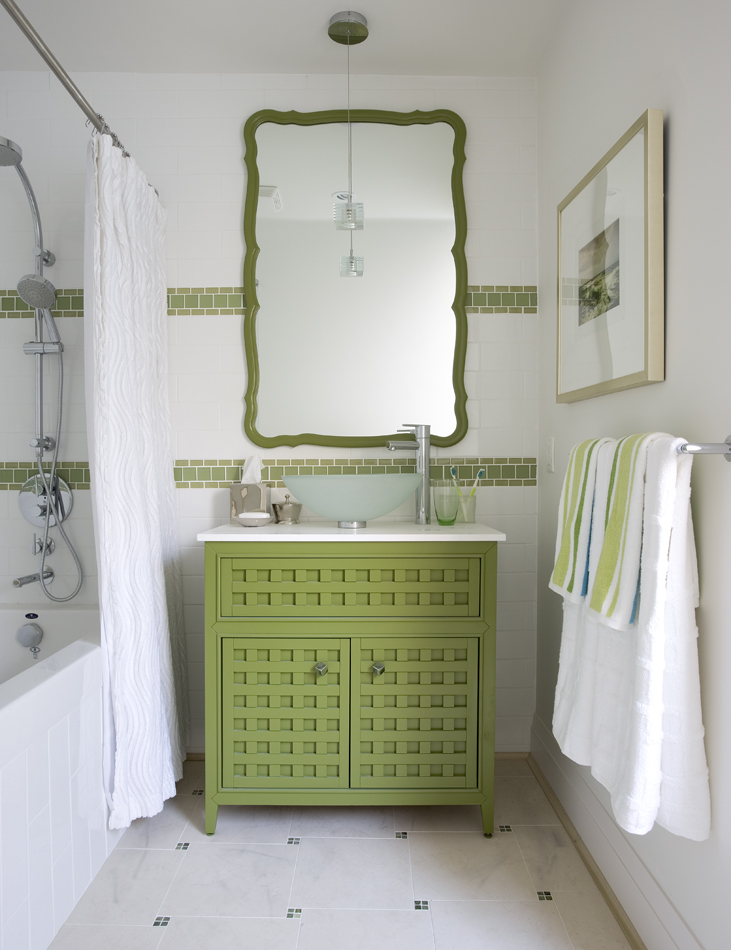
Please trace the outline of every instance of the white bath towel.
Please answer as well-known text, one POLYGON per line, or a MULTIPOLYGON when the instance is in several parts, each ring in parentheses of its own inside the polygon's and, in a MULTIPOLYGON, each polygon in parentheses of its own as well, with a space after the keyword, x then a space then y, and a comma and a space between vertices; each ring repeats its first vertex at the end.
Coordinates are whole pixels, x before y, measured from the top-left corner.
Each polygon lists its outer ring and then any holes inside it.
MULTIPOLYGON (((635 834, 647 833, 655 821, 677 834, 699 841, 709 836, 710 806, 702 727, 694 608, 697 603, 697 575, 689 505, 691 456, 678 455, 677 448, 684 440, 657 433, 648 442, 643 496, 640 595, 633 623, 610 626, 605 617, 581 604, 564 603, 564 624, 553 731, 564 754, 591 769, 592 775, 610 791, 613 810, 619 826, 635 834)), ((597 486, 589 561, 588 600, 592 595, 599 563, 607 561, 607 540, 602 528, 612 520, 602 512, 600 483, 607 479, 607 456, 600 453, 597 466, 597 486)), ((613 464, 607 497, 616 499, 617 466, 613 464)), ((628 596, 614 599, 627 614, 628 596)), ((633 479, 624 482, 631 495, 633 479)), ((616 546, 616 531, 608 541, 616 546)), ((625 513, 632 506, 628 497, 625 513)))
MULTIPOLYGON (((563 752, 579 764, 589 765, 591 760, 591 738, 592 722, 591 711, 595 689, 595 668, 597 643, 595 622, 587 623, 587 605, 585 596, 577 603, 564 598, 564 616, 553 722, 553 731, 563 752)), ((597 448, 593 503, 591 507, 590 541, 586 591, 590 590, 602 549, 609 487, 617 442, 605 438, 597 448)), ((562 532, 559 522, 559 538, 562 532)))

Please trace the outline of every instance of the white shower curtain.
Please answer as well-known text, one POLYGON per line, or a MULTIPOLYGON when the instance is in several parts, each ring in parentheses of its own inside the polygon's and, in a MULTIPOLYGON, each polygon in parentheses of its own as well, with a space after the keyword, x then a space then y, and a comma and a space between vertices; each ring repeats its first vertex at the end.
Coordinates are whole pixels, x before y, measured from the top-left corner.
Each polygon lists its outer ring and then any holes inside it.
POLYGON ((187 703, 181 585, 170 433, 167 361, 167 319, 164 245, 165 211, 133 158, 124 156, 108 135, 94 135, 88 149, 85 236, 85 357, 87 421, 105 675, 105 779, 110 810, 109 828, 126 828, 134 818, 158 814, 182 774, 187 703))

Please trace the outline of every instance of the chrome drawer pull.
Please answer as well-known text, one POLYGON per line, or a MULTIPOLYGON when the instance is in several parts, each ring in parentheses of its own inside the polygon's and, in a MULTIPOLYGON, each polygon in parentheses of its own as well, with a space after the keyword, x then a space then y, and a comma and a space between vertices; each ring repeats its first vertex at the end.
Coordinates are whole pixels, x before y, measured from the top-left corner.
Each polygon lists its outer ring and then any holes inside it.
POLYGON ((372 665, 372 670, 375 676, 379 676, 384 673, 385 669, 385 664, 381 662, 377 662, 372 665))
POLYGON ((314 668, 320 676, 325 675, 328 671, 328 667, 326 663, 322 662, 318 662, 314 668))

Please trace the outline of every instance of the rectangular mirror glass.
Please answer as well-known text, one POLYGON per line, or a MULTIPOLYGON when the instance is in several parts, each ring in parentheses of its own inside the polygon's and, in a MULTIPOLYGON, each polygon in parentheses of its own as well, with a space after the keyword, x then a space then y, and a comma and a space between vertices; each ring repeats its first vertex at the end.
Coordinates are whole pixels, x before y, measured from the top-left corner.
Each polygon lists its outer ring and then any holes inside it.
POLYGON ((248 374, 245 426, 248 437, 257 445, 379 445, 407 421, 430 424, 434 444, 451 445, 463 438, 467 428, 463 379, 466 339, 464 246, 466 227, 462 182, 464 124, 453 112, 407 113, 351 111, 354 201, 364 206, 364 229, 337 230, 333 208, 343 209, 337 196, 348 192, 347 114, 344 110, 309 114, 264 112, 251 116, 245 128, 248 179, 245 216, 246 259, 244 282, 247 306, 245 328, 248 374), (349 256, 352 236, 353 256, 363 259, 363 276, 341 277, 341 258, 349 256))

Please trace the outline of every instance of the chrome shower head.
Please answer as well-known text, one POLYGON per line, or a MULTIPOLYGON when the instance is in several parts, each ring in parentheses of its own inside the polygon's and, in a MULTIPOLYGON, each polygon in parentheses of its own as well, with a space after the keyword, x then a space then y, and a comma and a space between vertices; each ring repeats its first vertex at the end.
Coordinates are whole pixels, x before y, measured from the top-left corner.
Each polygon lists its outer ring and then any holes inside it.
POLYGON ((8 139, 0 136, 0 167, 15 166, 19 165, 22 161, 22 150, 20 146, 8 139))
POLYGON ((22 277, 17 286, 18 294, 24 302, 34 309, 50 310, 56 303, 56 290, 53 284, 42 276, 34 275, 27 275, 22 277))

